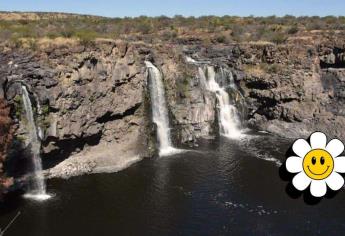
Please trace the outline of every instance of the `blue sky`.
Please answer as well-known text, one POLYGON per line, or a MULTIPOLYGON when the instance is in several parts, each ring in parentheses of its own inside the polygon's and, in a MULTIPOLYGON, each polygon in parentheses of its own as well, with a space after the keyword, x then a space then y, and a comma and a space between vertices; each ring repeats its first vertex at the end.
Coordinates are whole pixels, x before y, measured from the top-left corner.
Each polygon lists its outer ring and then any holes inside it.
POLYGON ((321 16, 330 15, 345 15, 345 0, 263 0, 259 1, 249 0, 111 0, 18 0, 0 0, 0 11, 43 11, 66 12, 88 14, 113 17, 136 16, 142 15, 155 16, 163 15, 172 16, 177 14, 186 16, 215 15, 236 15, 243 16, 254 15, 258 16, 277 15, 284 15, 289 14, 298 16, 303 15, 317 15, 321 16))

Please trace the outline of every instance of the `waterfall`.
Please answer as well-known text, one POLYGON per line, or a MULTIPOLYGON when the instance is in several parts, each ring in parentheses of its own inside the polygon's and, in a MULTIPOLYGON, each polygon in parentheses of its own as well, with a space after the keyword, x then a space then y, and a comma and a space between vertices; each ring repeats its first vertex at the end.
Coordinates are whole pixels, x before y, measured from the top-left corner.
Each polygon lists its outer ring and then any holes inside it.
MULTIPOLYGON (((220 134, 230 138, 236 139, 241 137, 243 135, 240 128, 241 124, 238 111, 235 105, 230 103, 229 95, 225 88, 225 80, 227 76, 223 69, 221 69, 220 74, 222 86, 216 80, 216 73, 213 66, 207 66, 205 69, 199 68, 199 75, 202 85, 204 84, 205 88, 211 92, 215 93, 218 103, 218 118, 219 122, 220 134)), ((229 78, 229 86, 233 89, 237 89, 235 84, 231 72, 229 78)))
POLYGON ((192 58, 188 56, 186 56, 186 62, 188 63, 197 64, 197 61, 192 58))
POLYGON ((201 66, 200 68, 199 66, 198 70, 200 83, 202 88, 204 89, 208 89, 207 79, 205 74, 201 66))
POLYGON ((164 87, 162 79, 162 75, 160 71, 149 61, 145 61, 146 67, 148 68, 149 80, 149 86, 151 102, 152 110, 152 118, 157 127, 157 136, 159 144, 159 155, 161 156, 170 155, 176 153, 177 149, 173 148, 171 141, 168 113, 166 104, 164 87))
POLYGON ((22 96, 25 113, 27 124, 29 140, 28 140, 31 145, 32 163, 34 172, 32 178, 30 182, 29 190, 25 197, 30 198, 37 200, 45 200, 51 197, 46 193, 46 187, 44 177, 42 173, 42 164, 40 155, 40 151, 41 143, 38 137, 37 130, 33 114, 31 101, 27 90, 25 86, 22 86, 22 92, 23 92, 22 96))

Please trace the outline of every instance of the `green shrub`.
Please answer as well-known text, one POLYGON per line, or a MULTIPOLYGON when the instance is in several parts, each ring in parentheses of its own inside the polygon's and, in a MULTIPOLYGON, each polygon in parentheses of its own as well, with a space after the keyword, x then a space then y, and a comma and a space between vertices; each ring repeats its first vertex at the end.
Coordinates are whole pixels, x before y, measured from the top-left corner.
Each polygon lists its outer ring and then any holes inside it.
POLYGON ((298 26, 293 26, 289 28, 287 32, 289 34, 295 34, 299 31, 298 26))
POLYGON ((225 35, 220 35, 216 37, 216 41, 219 43, 226 43, 227 41, 227 37, 226 39, 225 35))
POLYGON ((20 95, 16 95, 13 100, 15 104, 15 115, 20 121, 21 117, 23 110, 23 104, 22 97, 20 95))
POLYGON ((235 41, 241 41, 245 32, 244 31, 243 27, 242 27, 238 25, 232 25, 231 28, 231 35, 235 41))
POLYGON ((10 41, 14 46, 15 48, 19 48, 22 47, 23 43, 21 39, 16 35, 15 34, 11 36, 10 41))
POLYGON ((273 40, 271 41, 277 44, 281 44, 285 42, 286 42, 287 38, 287 36, 285 34, 281 33, 278 33, 274 34, 271 40, 273 40))
POLYGON ((37 45, 37 41, 34 39, 28 39, 28 45, 30 49, 34 51, 37 50, 38 46, 37 45))
POLYGON ((71 38, 74 34, 74 31, 71 29, 67 30, 64 30, 60 31, 60 35, 67 38, 71 38))
POLYGON ((81 44, 86 45, 90 44, 95 40, 98 35, 96 32, 92 31, 84 30, 80 30, 82 31, 78 31, 73 35, 79 39, 81 44))
POLYGON ((169 31, 164 31, 162 34, 162 39, 168 41, 166 40, 171 40, 177 38, 177 34, 178 35, 176 31, 177 30, 167 30, 169 31))
POLYGON ((49 109, 50 111, 49 106, 50 105, 43 105, 41 109, 43 117, 44 116, 45 116, 49 114, 49 109))
POLYGON ((156 40, 163 40, 172 41, 179 37, 190 36, 201 37, 206 43, 211 40, 220 43, 226 43, 229 38, 229 35, 222 36, 225 30, 231 30, 231 38, 236 41, 240 42, 245 41, 256 41, 263 40, 278 43, 284 43, 289 35, 293 35, 298 33, 299 29, 316 30, 345 30, 345 17, 335 17, 331 16, 323 17, 298 17, 290 16, 278 17, 274 16, 264 17, 256 17, 252 16, 246 17, 226 16, 220 17, 212 16, 190 17, 177 16, 170 18, 165 16, 153 17, 148 17, 102 18, 86 16, 79 16, 69 15, 65 18, 62 18, 57 15, 52 13, 48 14, 43 13, 38 15, 43 18, 39 20, 14 20, 12 21, 0 20, 0 41, 11 41, 15 46, 22 47, 20 38, 29 38, 48 37, 52 39, 59 37, 64 37, 68 38, 75 37, 79 38, 81 43, 88 44, 98 37, 113 38, 125 38, 128 40, 136 40, 141 39, 148 42, 156 40), (215 33, 215 38, 208 37, 207 33, 215 33))
POLYGON ((48 32, 47 35, 48 38, 53 39, 58 38, 56 37, 63 36, 58 34, 60 33, 54 32, 48 32))
POLYGON ((35 31, 36 30, 33 30, 32 26, 28 25, 21 25, 19 26, 15 26, 13 29, 13 31, 15 31, 19 37, 23 37, 32 38, 36 37, 37 35, 35 31))
POLYGON ((137 27, 137 31, 140 33, 145 34, 149 34, 151 32, 152 28, 150 24, 146 22, 140 22, 137 27))

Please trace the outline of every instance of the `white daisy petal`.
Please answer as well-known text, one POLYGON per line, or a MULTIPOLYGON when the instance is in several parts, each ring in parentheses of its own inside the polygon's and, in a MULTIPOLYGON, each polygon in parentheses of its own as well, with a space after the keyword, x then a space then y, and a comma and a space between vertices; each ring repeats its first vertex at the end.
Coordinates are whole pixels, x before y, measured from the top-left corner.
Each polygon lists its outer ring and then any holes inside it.
POLYGON ((294 153, 303 158, 311 149, 310 145, 309 144, 306 140, 303 139, 299 139, 295 141, 292 147, 294 153))
POLYGON ((334 159, 334 171, 337 172, 341 173, 345 173, 345 157, 343 156, 339 156, 335 158, 334 159))
POLYGON ((331 157, 336 157, 340 155, 344 150, 344 146, 342 142, 341 141, 337 139, 334 139, 332 140, 328 143, 326 147, 326 151, 327 151, 333 156, 331 157))
POLYGON ((297 173, 302 171, 303 170, 302 163, 302 158, 294 156, 292 156, 288 158, 286 162, 286 166, 287 170, 291 173, 297 173))
POLYGON ((327 189, 326 182, 323 180, 313 180, 311 183, 310 190, 311 194, 315 197, 321 197, 325 195, 327 191, 327 189))
POLYGON ((342 176, 339 174, 335 172, 334 172, 325 180, 329 188, 330 188, 335 191, 339 190, 344 184, 344 180, 342 176))
POLYGON ((312 149, 325 149, 327 142, 327 138, 325 134, 321 132, 314 132, 310 137, 310 144, 312 149))
POLYGON ((292 181, 292 183, 296 189, 300 190, 301 191, 305 190, 309 185, 311 181, 311 179, 303 172, 301 172, 295 176, 292 181))

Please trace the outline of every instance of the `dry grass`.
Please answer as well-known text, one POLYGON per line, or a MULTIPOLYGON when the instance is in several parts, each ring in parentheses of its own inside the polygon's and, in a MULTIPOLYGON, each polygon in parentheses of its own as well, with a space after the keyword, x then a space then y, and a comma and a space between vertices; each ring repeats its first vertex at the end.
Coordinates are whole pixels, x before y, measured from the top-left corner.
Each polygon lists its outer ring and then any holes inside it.
POLYGON ((264 41, 261 40, 257 41, 253 41, 247 42, 251 45, 260 45, 261 46, 274 45, 274 43, 268 41, 264 41))
POLYGON ((244 65, 244 70, 246 73, 246 74, 258 77, 261 77, 265 75, 266 74, 267 74, 265 70, 261 67, 263 66, 257 65, 244 65))
POLYGON ((88 18, 100 18, 96 16, 84 15, 73 14, 65 13, 49 13, 29 12, 0 12, 0 20, 13 21, 21 21, 25 20, 30 21, 44 20, 51 19, 64 19, 72 17, 79 18, 87 17, 88 18))
POLYGON ((43 49, 51 47, 67 46, 71 46, 76 45, 79 43, 78 39, 74 38, 69 38, 59 37, 52 39, 45 37, 44 38, 38 39, 37 42, 37 46, 41 49, 43 49))
POLYGON ((262 77, 265 75, 274 73, 273 74, 279 73, 283 71, 283 68, 281 64, 275 64, 277 63, 271 64, 262 63, 258 65, 244 65, 244 71, 248 74, 258 77, 262 77))
POLYGON ((143 16, 134 18, 109 18, 93 16, 71 14, 55 13, 36 13, 0 12, 0 42, 12 42, 12 45, 19 47, 23 46, 27 46, 35 48, 36 44, 29 40, 29 44, 22 42, 22 38, 34 39, 51 38, 49 39, 64 38, 71 38, 78 39, 81 44, 89 44, 94 42, 97 38, 118 39, 125 39, 128 41, 143 41, 147 43, 172 42, 178 42, 182 40, 196 39, 206 43, 221 43, 226 44, 236 42, 256 42, 260 44, 268 42, 279 44, 286 43, 289 38, 294 37, 300 37, 326 33, 331 31, 345 34, 345 17, 295 17, 291 16, 277 17, 273 16, 267 17, 242 17, 228 16, 218 17, 214 16, 190 17, 176 16, 172 18, 163 16, 157 17, 147 17, 143 16))

